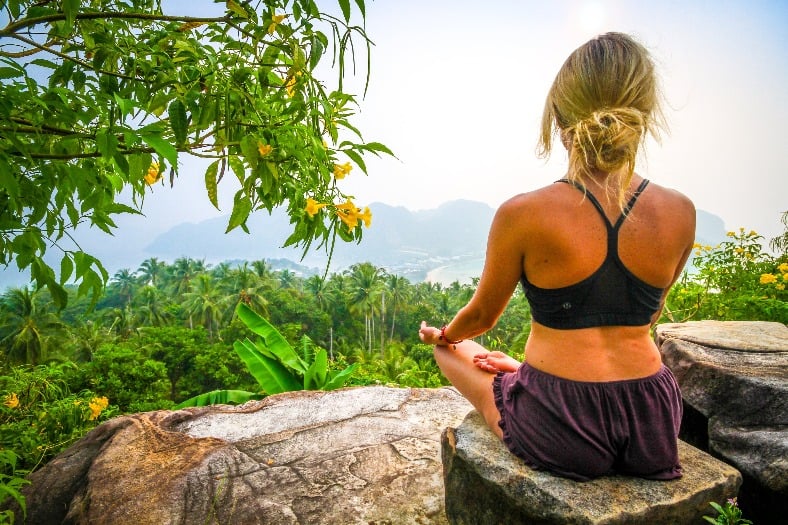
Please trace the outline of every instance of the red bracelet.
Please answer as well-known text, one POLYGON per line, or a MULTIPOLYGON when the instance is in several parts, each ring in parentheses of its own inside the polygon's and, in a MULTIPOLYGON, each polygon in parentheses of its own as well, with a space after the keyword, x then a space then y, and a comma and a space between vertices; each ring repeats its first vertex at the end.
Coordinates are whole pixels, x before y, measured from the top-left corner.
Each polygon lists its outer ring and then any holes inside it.
POLYGON ((443 325, 440 330, 440 334, 439 339, 444 341, 448 344, 455 345, 462 342, 463 341, 462 339, 458 340, 449 340, 446 336, 445 332, 447 327, 447 325, 443 325))

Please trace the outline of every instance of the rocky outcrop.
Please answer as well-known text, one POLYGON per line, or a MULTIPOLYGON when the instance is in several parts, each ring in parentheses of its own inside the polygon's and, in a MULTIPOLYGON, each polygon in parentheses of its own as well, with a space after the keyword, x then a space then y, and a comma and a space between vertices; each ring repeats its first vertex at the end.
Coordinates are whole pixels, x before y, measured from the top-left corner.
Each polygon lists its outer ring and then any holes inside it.
POLYGON ((679 441, 679 453, 684 476, 677 480, 657 481, 621 476, 602 477, 588 482, 580 482, 558 477, 546 472, 531 469, 509 451, 488 428, 479 414, 473 410, 457 429, 448 428, 443 435, 442 442, 447 515, 450 523, 457 525, 517 524, 545 525, 577 525, 581 524, 630 525, 644 524, 687 525, 701 523, 703 514, 713 514, 709 501, 723 502, 736 494, 742 479, 736 469, 685 443, 679 441))
POLYGON ((680 436, 741 470, 744 480, 739 501, 747 517, 758 523, 776 523, 785 516, 788 492, 788 327, 778 322, 736 322, 700 321, 687 323, 661 325, 656 328, 655 337, 665 362, 672 370, 680 385, 685 404, 685 415, 680 436))
POLYGON ((114 524, 321 524, 446 523, 439 438, 444 427, 458 425, 472 406, 453 389, 409 389, 378 387, 359 387, 330 392, 297 392, 278 395, 236 407, 218 406, 146 413, 116 418, 98 427, 30 477, 32 484, 26 488, 28 523, 45 524, 67 523, 114 524))

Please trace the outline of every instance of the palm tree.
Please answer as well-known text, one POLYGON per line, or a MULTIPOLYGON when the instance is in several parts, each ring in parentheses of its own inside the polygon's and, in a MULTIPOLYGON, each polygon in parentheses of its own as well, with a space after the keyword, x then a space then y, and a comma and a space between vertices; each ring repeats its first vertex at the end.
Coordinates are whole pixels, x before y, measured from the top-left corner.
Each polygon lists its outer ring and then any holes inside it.
POLYGON ((167 309, 168 302, 165 301, 164 294, 157 288, 151 285, 143 287, 138 294, 137 305, 138 319, 144 324, 150 326, 163 326, 168 324, 173 315, 167 309))
POLYGON ((142 284, 156 287, 165 271, 166 267, 166 263, 159 261, 157 258, 153 257, 142 262, 137 271, 140 280, 142 284))
POLYGON ((208 331, 209 337, 213 338, 213 334, 217 329, 225 308, 226 298, 216 286, 212 276, 206 273, 203 273, 198 275, 192 292, 183 293, 183 305, 189 316, 190 324, 195 317, 208 331))
POLYGON ((391 329, 389 339, 394 337, 395 326, 397 309, 408 302, 411 294, 410 291, 411 286, 407 278, 391 274, 387 278, 386 282, 387 286, 387 291, 389 298, 389 304, 392 313, 391 320, 391 329))
POLYGON ((111 281, 110 288, 121 300, 122 304, 126 305, 130 305, 137 287, 138 285, 138 280, 132 272, 128 268, 124 268, 115 273, 111 281))
POLYGON ((89 321, 79 323, 70 330, 72 353, 73 359, 77 362, 88 362, 92 360, 94 354, 102 344, 114 341, 115 337, 103 328, 101 321, 89 321))
POLYGON ((348 270, 351 283, 351 311, 362 312, 365 318, 365 343, 370 353, 374 334, 374 315, 378 310, 380 287, 384 273, 382 269, 376 267, 370 263, 357 263, 348 270))
POLYGON ((0 299, 0 318, 1 324, 0 345, 5 351, 7 359, 14 363, 39 364, 46 358, 48 342, 53 335, 62 331, 64 326, 55 314, 37 300, 37 292, 31 292, 27 287, 8 289, 0 299))
POLYGON ((191 292, 192 288, 192 282, 196 277, 207 269, 203 260, 195 260, 190 258, 182 257, 175 260, 172 266, 173 290, 175 294, 182 294, 191 292))
POLYGON ((227 300, 227 312, 224 317, 229 320, 234 317, 238 304, 242 303, 246 304, 265 317, 269 316, 268 307, 268 301, 263 294, 265 287, 262 278, 253 270, 249 266, 248 262, 244 262, 242 265, 229 271, 227 278, 220 282, 218 286, 222 292, 229 296, 235 297, 235 300, 227 300))

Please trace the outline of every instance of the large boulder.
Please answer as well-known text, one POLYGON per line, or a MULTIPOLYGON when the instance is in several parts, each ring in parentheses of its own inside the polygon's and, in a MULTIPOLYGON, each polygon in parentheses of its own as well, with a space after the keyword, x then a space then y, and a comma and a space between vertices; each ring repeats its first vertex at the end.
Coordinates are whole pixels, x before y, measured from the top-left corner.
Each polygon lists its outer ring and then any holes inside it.
POLYGON ((411 389, 380 387, 358 387, 329 392, 297 392, 278 395, 236 407, 217 406, 123 416, 104 423, 29 477, 33 484, 25 488, 29 524, 79 523, 124 525, 164 524, 371 524, 395 523, 446 524, 439 439, 443 428, 459 424, 473 407, 453 389, 411 389))
POLYGON ((741 322, 700 321, 678 324, 658 325, 654 335, 665 362, 672 370, 680 386, 685 404, 685 415, 680 436, 741 470, 744 480, 739 500, 746 516, 757 522, 770 523, 785 517, 785 502, 788 497, 788 385, 788 326, 773 322, 741 322))
POLYGON ((736 496, 742 477, 734 468, 683 442, 679 442, 679 454, 683 469, 683 478, 667 481, 657 481, 625 476, 608 476, 585 482, 574 481, 530 468, 510 452, 490 430, 478 412, 472 411, 458 428, 449 428, 443 433, 442 443, 447 517, 453 525, 521 524, 538 525, 694 525, 702 522, 702 515, 713 514, 709 501, 722 502, 736 496))

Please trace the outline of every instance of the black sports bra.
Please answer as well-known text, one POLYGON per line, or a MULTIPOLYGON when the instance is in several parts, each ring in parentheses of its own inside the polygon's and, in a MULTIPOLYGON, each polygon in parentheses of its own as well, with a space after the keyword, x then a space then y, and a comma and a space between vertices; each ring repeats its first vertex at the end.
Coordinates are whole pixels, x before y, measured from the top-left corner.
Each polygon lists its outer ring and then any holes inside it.
POLYGON ((541 288, 530 284, 524 272, 521 281, 534 320, 545 326, 558 329, 573 329, 603 326, 640 326, 650 324, 651 318, 659 309, 664 289, 649 285, 630 272, 621 261, 618 254, 618 230, 649 181, 644 179, 626 206, 615 224, 611 224, 598 200, 578 183, 562 178, 559 182, 568 183, 583 191, 604 219, 608 237, 607 254, 602 264, 593 274, 579 282, 565 287, 552 289, 541 288))

